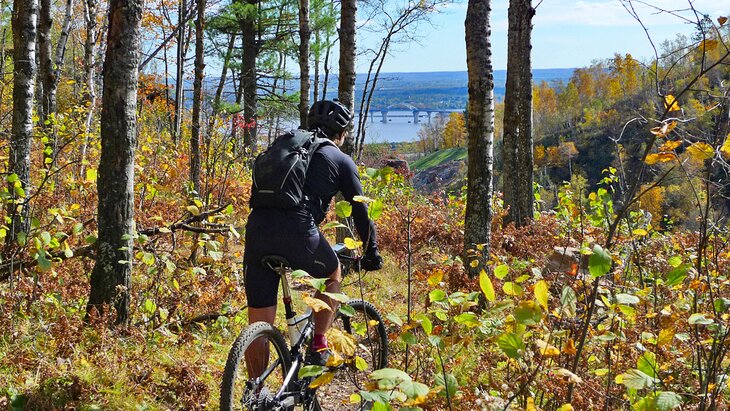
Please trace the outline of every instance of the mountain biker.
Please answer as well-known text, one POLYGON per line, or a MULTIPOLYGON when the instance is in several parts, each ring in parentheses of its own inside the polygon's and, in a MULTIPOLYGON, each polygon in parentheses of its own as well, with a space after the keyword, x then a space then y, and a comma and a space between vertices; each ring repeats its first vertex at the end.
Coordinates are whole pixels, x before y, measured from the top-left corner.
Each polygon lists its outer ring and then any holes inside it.
MULTIPOLYGON (((261 258, 266 255, 278 255, 287 259, 294 269, 301 269, 316 278, 327 278, 326 291, 330 293, 340 293, 341 272, 338 258, 318 227, 325 217, 334 197, 339 191, 352 206, 352 214, 357 232, 364 245, 364 253, 361 263, 363 269, 371 271, 382 268, 382 259, 378 251, 375 228, 368 216, 367 204, 353 201, 353 197, 363 194, 357 167, 351 158, 339 149, 345 138, 352 118, 350 111, 338 101, 323 100, 314 103, 308 114, 308 129, 320 137, 329 139, 332 143, 321 144, 311 158, 304 185, 304 199, 300 205, 292 208, 254 207, 249 216, 246 227, 244 261, 245 269, 245 289, 248 301, 249 322, 265 321, 273 324, 276 313, 276 303, 279 278, 270 268, 262 265, 261 258)), ((314 337, 307 360, 311 364, 324 365, 331 354, 325 334, 333 320, 336 309, 336 302, 318 291, 315 296, 329 304, 333 311, 323 310, 314 313, 314 337)), ((267 358, 268 347, 252 345, 246 353, 250 376, 259 376, 267 365, 261 360, 267 358)))

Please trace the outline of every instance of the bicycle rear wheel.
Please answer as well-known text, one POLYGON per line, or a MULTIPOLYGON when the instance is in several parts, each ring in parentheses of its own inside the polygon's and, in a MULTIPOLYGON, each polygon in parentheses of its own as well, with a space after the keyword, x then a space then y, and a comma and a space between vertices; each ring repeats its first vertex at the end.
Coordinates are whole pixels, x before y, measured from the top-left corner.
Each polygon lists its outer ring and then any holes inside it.
POLYGON ((274 396, 281 387, 288 371, 291 366, 291 360, 289 350, 284 338, 278 330, 270 324, 263 322, 257 322, 244 329, 234 343, 229 353, 225 368, 221 387, 220 410, 224 411, 243 410, 266 410, 271 408, 266 399, 274 396), (259 378, 252 378, 249 374, 249 368, 259 375, 259 378))
POLYGON ((351 318, 338 312, 332 326, 333 332, 343 332, 355 339, 355 356, 349 360, 335 371, 335 375, 331 383, 317 388, 314 399, 310 405, 309 411, 362 410, 364 405, 360 403, 351 404, 350 399, 351 395, 359 392, 368 380, 368 375, 373 371, 387 366, 388 343, 385 325, 380 314, 374 306, 368 302, 361 300, 352 300, 347 303, 356 312, 351 318), (367 366, 364 370, 359 370, 355 360, 356 356, 362 358, 367 366))

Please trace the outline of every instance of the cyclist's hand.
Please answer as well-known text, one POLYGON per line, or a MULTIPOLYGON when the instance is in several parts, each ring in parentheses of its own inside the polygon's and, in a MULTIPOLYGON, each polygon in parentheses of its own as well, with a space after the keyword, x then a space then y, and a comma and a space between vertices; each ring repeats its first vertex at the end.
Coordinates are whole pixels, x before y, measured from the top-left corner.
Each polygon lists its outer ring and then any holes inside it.
POLYGON ((383 259, 379 254, 377 249, 374 248, 367 251, 363 257, 360 263, 362 268, 367 271, 375 271, 381 269, 383 265, 383 259))

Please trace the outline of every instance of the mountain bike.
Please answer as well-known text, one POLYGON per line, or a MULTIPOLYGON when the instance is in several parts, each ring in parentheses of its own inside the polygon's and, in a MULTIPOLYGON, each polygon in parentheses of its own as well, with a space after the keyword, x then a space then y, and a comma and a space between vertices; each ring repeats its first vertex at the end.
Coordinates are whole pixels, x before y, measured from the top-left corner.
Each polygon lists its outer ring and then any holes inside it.
MULTIPOLYGON (((300 370, 307 371, 322 371, 315 367, 305 365, 305 355, 313 339, 314 327, 311 307, 302 315, 297 315, 293 307, 288 275, 291 271, 289 263, 283 257, 273 255, 262 257, 262 264, 269 267, 280 276, 289 345, 279 329, 266 322, 258 322, 250 325, 241 332, 230 350, 224 372, 221 388, 220 410, 270 411, 289 410, 323 411, 328 410, 364 410, 367 405, 361 401, 352 402, 352 395, 363 389, 368 373, 387 366, 388 345, 385 325, 380 314, 373 305, 363 300, 350 300, 337 313, 329 332, 338 333, 352 352, 337 365, 328 366, 325 372, 334 374, 321 377, 326 380, 331 378, 331 383, 312 388, 317 378, 309 372, 300 377, 300 370), (247 363, 257 362, 264 371, 260 376, 251 379, 248 374, 247 363), (253 344, 267 345, 269 350, 255 359, 248 349, 253 344)), ((343 278, 350 272, 360 272, 360 258, 351 256, 349 250, 342 244, 337 244, 333 247, 341 263, 343 278)))

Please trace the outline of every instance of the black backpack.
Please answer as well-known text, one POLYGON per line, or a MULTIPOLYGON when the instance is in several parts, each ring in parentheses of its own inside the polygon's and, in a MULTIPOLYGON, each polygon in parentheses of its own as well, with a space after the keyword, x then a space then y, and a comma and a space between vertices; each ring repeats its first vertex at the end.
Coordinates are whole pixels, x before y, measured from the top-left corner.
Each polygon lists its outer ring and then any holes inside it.
POLYGON ((275 139, 267 150, 257 156, 254 162, 252 173, 253 186, 250 204, 252 208, 280 208, 284 209, 297 207, 305 198, 303 190, 310 161, 318 147, 324 144, 333 144, 329 139, 317 137, 315 133, 303 130, 294 130, 275 139))

